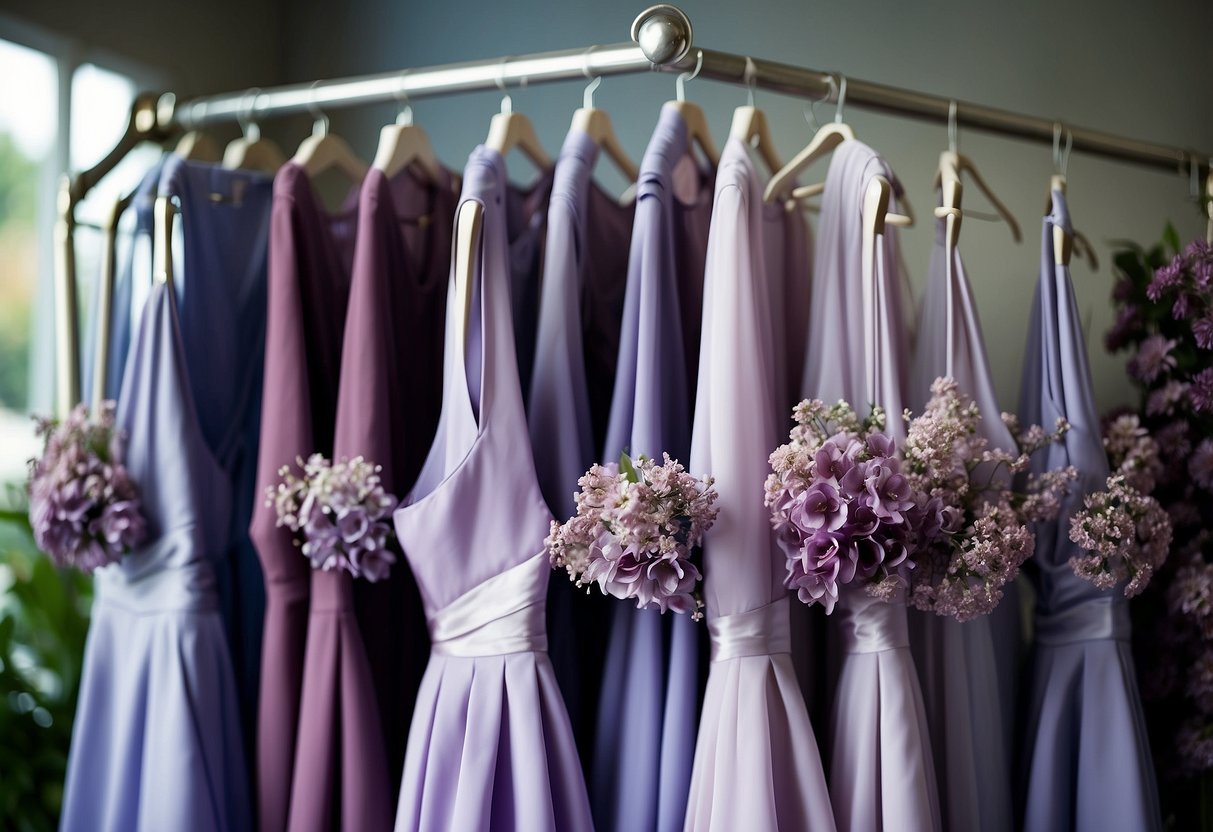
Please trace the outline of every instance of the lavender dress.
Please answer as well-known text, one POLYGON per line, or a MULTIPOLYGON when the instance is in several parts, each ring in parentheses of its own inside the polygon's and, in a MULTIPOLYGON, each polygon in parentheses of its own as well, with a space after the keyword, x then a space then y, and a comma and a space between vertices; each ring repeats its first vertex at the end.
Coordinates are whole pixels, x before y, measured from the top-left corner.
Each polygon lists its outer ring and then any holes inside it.
MULTIPOLYGON (((834 616, 842 657, 832 711, 830 789, 836 819, 840 830, 939 829, 941 822, 929 736, 918 678, 909 649, 906 609, 902 602, 886 603, 872 598, 859 588, 844 588, 834 616)), ((890 225, 877 243, 873 274, 864 274, 862 259, 862 208, 864 192, 877 174, 896 182, 886 163, 868 145, 848 140, 835 149, 826 180, 817 244, 806 369, 806 395, 829 401, 845 399, 862 412, 875 389, 876 402, 894 415, 902 412, 907 343, 902 321, 896 230, 890 225), (879 354, 869 357, 865 345, 865 328, 875 325, 879 354), (864 281, 873 287, 874 308, 864 308, 864 281)), ((900 419, 889 418, 889 433, 899 442, 906 432, 900 419)))
MULTIPOLYGON (((663 451, 685 462, 689 451, 691 376, 697 366, 703 277, 712 188, 710 176, 698 170, 689 152, 686 123, 675 108, 664 107, 641 165, 616 380, 604 457, 615 460, 623 449, 659 459, 663 451), (694 363, 688 365, 687 328, 694 334, 694 363)), ((690 780, 699 703, 699 624, 682 615, 665 615, 618 602, 613 611, 599 711, 592 784, 595 820, 599 830, 673 830, 682 829, 690 780)))
POLYGON ((784 558, 775 545, 763 496, 768 454, 777 444, 776 415, 784 400, 783 374, 776 372, 769 282, 765 268, 762 188, 745 144, 732 137, 725 146, 718 172, 705 279, 702 342, 690 466, 692 473, 716 477, 719 516, 704 540, 706 619, 711 641, 711 666, 696 748, 685 830, 789 829, 834 831, 835 825, 819 753, 792 663, 787 591, 782 585, 784 558))
MULTIPOLYGON (((945 829, 1008 831, 1013 827, 1010 772, 1009 716, 1013 703, 1004 701, 990 615, 962 623, 930 613, 911 611, 910 622, 915 661, 921 679, 939 782, 945 829)), ((945 219, 938 219, 926 294, 921 308, 916 357, 912 375, 912 404, 915 412, 923 412, 933 380, 950 373, 963 393, 973 398, 982 416, 981 431, 991 447, 1015 453, 1016 444, 1002 421, 989 368, 977 310, 958 249, 953 251, 950 271, 944 239, 945 219)), ((1014 612, 1017 597, 1005 597, 1001 605, 1014 612)))
MULTIPOLYGON (((268 306, 261 438, 257 480, 258 495, 278 481, 278 468, 317 451, 331 456, 343 335, 356 216, 348 211, 326 216, 302 166, 287 162, 275 177, 269 246, 268 306)), ((312 570, 286 528, 277 528, 275 510, 257 499, 249 529, 265 572, 267 604, 264 624, 257 748, 257 797, 259 828, 264 832, 287 828, 296 750, 312 570)))
POLYGON ((1108 830, 1158 830, 1161 826, 1160 811, 1143 715, 1130 650, 1130 626, 1127 602, 1119 588, 1104 592, 1073 573, 1067 562, 1077 551, 1068 538, 1069 517, 1091 490, 1103 490, 1108 472, 1083 335, 1068 267, 1054 264, 1053 227, 1072 232, 1064 195, 1053 191, 1053 212, 1043 222, 1041 268, 1026 347, 1020 410, 1022 423, 1051 426, 1062 416, 1072 424, 1063 444, 1052 445, 1033 459, 1033 471, 1045 471, 1073 464, 1080 474, 1056 522, 1037 524, 1033 575, 1037 591, 1034 652, 1025 732, 1023 829, 1069 829, 1085 832, 1108 830))
POLYGON ((149 530, 148 542, 118 563, 98 570, 60 824, 62 830, 243 830, 251 828, 237 695, 217 597, 213 561, 224 551, 230 495, 225 475, 202 440, 187 380, 173 292, 159 283, 152 290, 130 352, 119 406, 118 423, 129 436, 127 465, 140 490, 149 530))
MULTIPOLYGON (((633 213, 593 184, 592 172, 599 153, 598 145, 582 131, 569 132, 556 165, 549 207, 541 302, 534 368, 528 401, 528 421, 539 484, 549 507, 561 521, 576 513, 574 495, 579 477, 599 458, 614 379, 633 213)), ((560 575, 550 580, 548 596, 549 651, 583 756, 589 758, 602 674, 601 650, 612 602, 598 593, 586 594, 560 575)))
POLYGON ((421 591, 431 634, 431 654, 413 713, 396 822, 396 830, 590 830, 588 801, 571 729, 547 654, 544 609, 549 571, 543 542, 552 521, 536 480, 519 382, 510 305, 506 211, 507 177, 503 158, 490 148, 478 147, 468 160, 462 199, 483 205, 482 239, 472 283, 466 347, 454 323, 463 312, 460 302, 448 302, 442 410, 434 442, 413 490, 395 514, 397 533, 421 591))

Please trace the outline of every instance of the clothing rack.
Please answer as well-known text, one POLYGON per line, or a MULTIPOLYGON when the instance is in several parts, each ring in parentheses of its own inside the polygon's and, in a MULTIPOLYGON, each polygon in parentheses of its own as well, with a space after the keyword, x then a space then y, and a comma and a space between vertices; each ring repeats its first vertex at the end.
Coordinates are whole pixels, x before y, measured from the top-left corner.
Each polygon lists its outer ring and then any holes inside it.
POLYGON ((1071 150, 1142 165, 1202 180, 1206 210, 1213 190, 1210 154, 1069 125, 1054 119, 1038 117, 787 64, 694 46, 691 20, 676 6, 663 4, 644 9, 631 26, 631 42, 442 65, 177 101, 173 94, 139 96, 133 104, 127 130, 113 151, 98 166, 62 180, 56 234, 57 347, 58 407, 63 412, 80 399, 78 326, 73 243, 75 205, 131 148, 144 141, 163 142, 178 132, 220 122, 253 121, 272 116, 309 113, 318 116, 332 109, 372 103, 404 103, 413 99, 459 92, 514 89, 531 84, 651 71, 693 73, 700 77, 816 100, 837 102, 843 88, 846 104, 901 116, 952 123, 959 126, 1042 143, 1055 143, 1063 132, 1071 150))

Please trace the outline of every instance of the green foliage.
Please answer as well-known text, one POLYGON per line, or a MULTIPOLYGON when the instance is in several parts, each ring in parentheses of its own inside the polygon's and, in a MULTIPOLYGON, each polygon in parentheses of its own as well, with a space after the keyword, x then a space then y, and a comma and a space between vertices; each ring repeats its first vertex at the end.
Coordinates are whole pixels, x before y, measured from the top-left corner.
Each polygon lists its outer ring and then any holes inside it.
POLYGON ((7 132, 0 132, 0 226, 11 222, 32 225, 34 221, 35 191, 37 185, 37 162, 24 155, 7 132))
POLYGON ((36 548, 24 509, 0 510, 0 829, 27 832, 54 829, 57 825, 87 629, 92 581, 79 572, 58 569, 36 548))

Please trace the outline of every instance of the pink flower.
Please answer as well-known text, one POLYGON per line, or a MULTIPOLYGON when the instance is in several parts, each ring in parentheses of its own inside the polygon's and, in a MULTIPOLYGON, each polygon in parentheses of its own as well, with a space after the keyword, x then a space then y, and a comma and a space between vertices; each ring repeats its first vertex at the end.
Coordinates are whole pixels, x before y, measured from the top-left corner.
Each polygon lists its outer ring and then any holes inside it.
POLYGON ((1128 367, 1130 373, 1139 380, 1148 384, 1152 382, 1162 373, 1175 368, 1176 360, 1170 353, 1179 343, 1175 340, 1156 334, 1148 337, 1141 342, 1138 353, 1130 361, 1128 367))
POLYGON ((1194 481, 1202 487, 1209 490, 1213 490, 1213 439, 1206 438, 1197 447, 1190 458, 1188 464, 1188 469, 1194 481))

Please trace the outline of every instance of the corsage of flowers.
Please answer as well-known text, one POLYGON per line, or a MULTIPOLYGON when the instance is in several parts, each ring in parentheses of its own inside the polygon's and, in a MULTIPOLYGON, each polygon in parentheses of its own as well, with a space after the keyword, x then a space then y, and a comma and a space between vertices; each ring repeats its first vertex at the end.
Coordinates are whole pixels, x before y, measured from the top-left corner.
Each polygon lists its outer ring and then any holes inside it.
POLYGON ((580 588, 596 583, 604 594, 623 599, 635 599, 638 608, 689 613, 694 620, 701 620, 703 603, 696 595, 701 575, 690 554, 716 519, 716 492, 711 478, 696 479, 666 453, 661 465, 643 455, 633 460, 624 452, 618 464, 595 465, 579 479, 580 492, 576 495, 577 514, 562 524, 554 521, 545 543, 553 568, 564 568, 570 579, 580 588))

